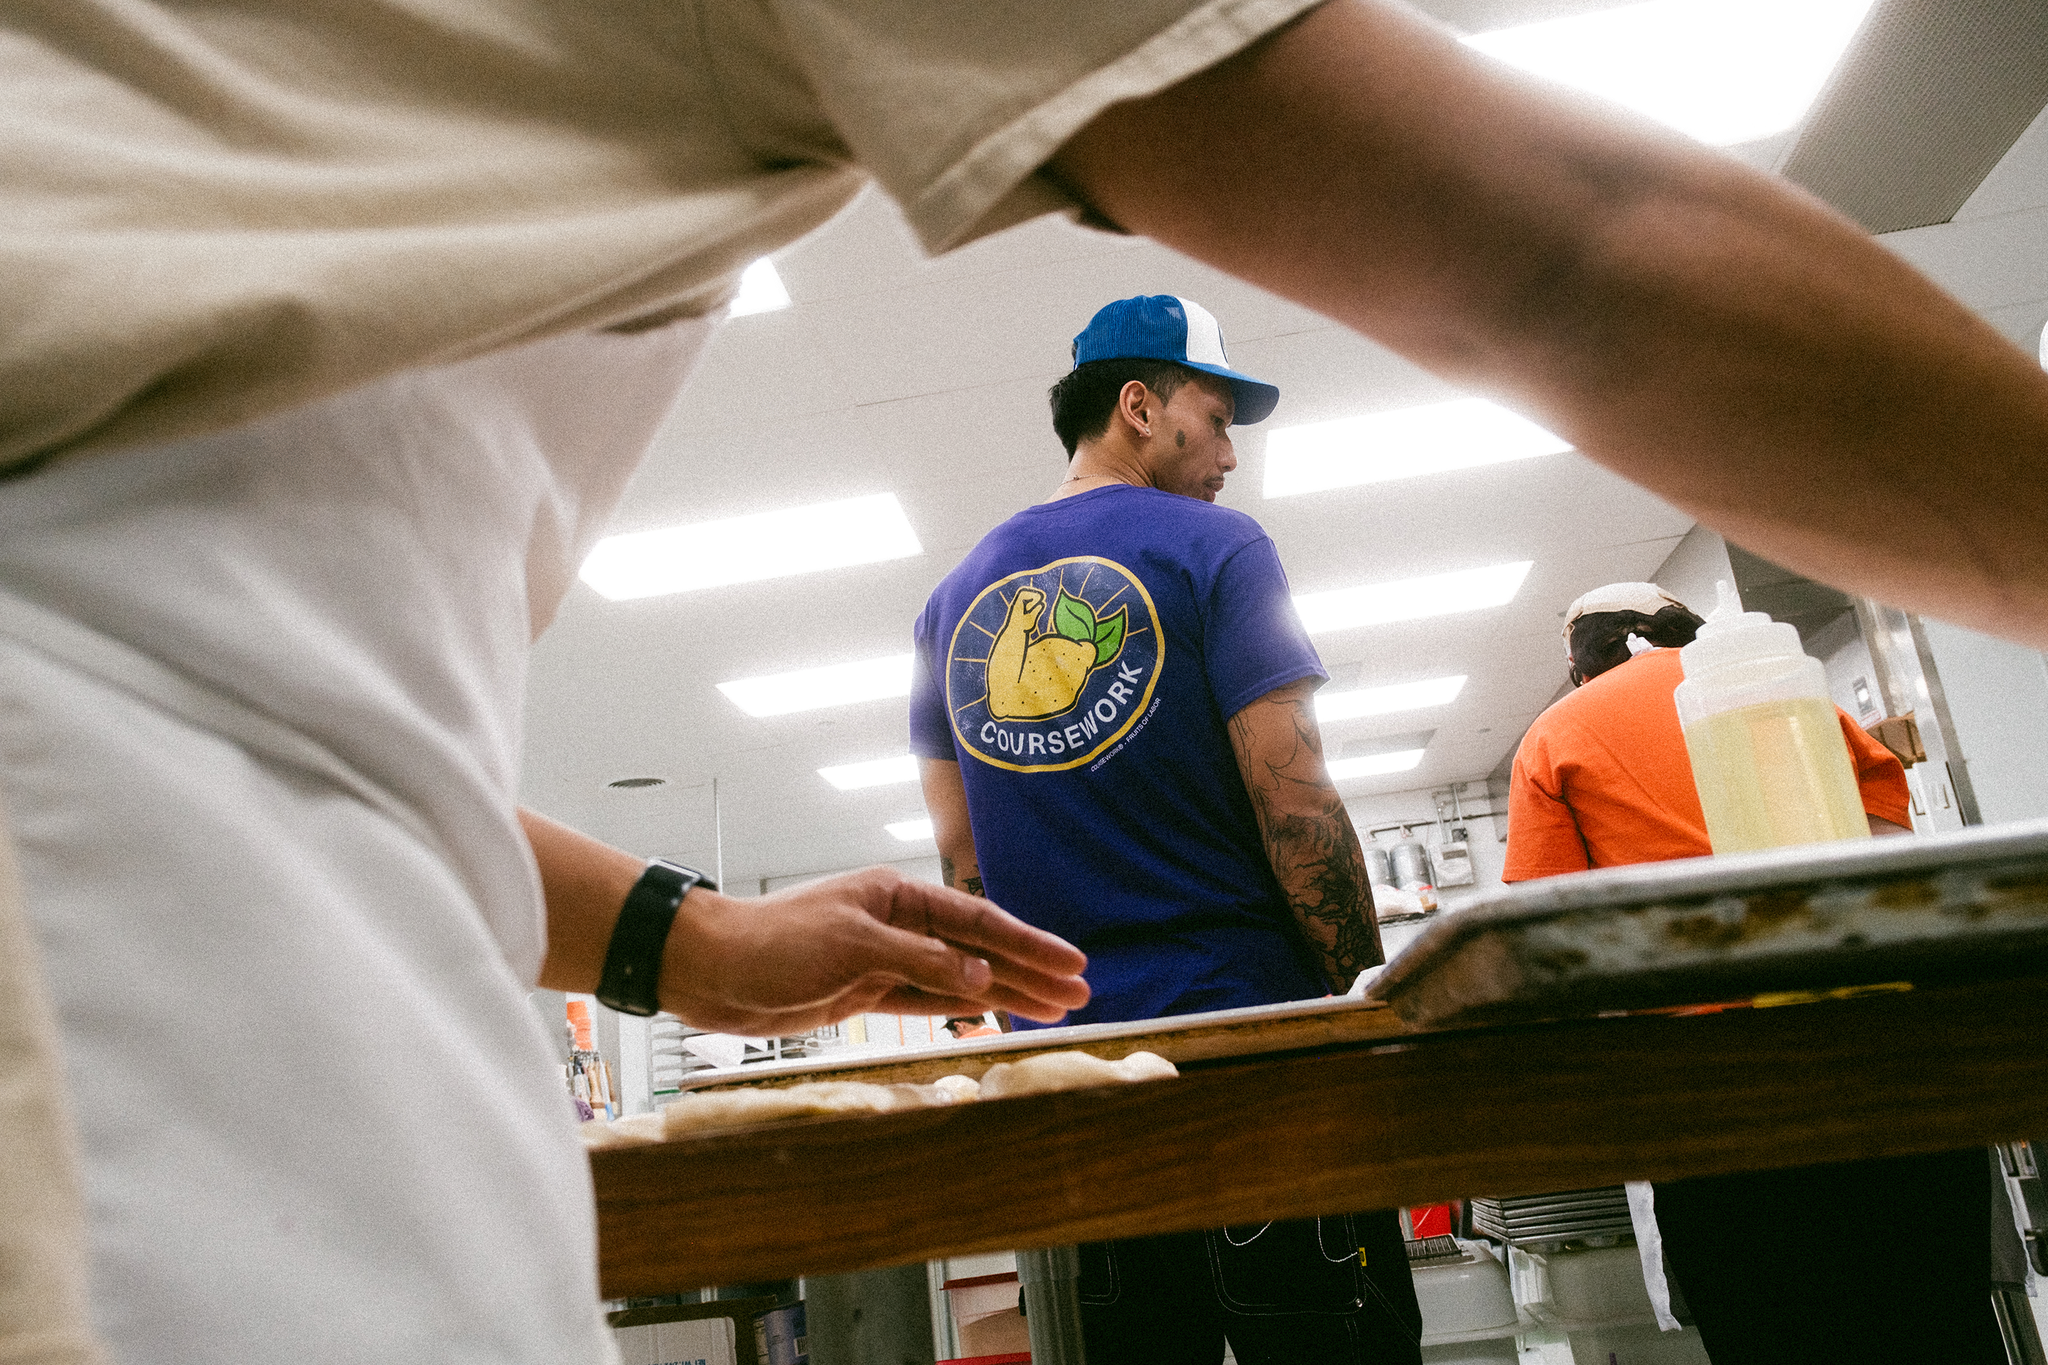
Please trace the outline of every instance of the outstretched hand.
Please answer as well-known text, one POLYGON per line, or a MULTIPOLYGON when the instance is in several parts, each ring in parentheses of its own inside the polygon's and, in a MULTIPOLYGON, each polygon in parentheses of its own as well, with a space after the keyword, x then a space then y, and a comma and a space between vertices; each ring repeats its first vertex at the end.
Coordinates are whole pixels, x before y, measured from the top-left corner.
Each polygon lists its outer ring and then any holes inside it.
POLYGON ((700 1029, 754 1036, 792 1035, 866 1011, 959 1016, 994 1008, 1049 1023, 1087 1002, 1090 988, 1079 978, 1087 958, 1065 940, 1025 924, 985 899, 908 878, 879 866, 760 898, 737 899, 698 889, 687 895, 668 938, 661 977, 661 1007, 700 1029))

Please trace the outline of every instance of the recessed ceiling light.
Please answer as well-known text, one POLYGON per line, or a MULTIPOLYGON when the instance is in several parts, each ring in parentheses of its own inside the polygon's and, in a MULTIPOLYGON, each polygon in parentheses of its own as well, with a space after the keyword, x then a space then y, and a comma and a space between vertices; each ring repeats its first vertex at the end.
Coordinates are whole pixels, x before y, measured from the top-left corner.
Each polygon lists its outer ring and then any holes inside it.
POLYGON ((607 789, 624 790, 636 790, 652 788, 667 784, 667 779, 657 776, 632 776, 614 779, 606 783, 607 789))
POLYGON ((1409 771, 1417 767, 1426 753, 1426 749, 1411 749, 1329 761, 1327 768, 1330 778, 1335 781, 1365 776, 1386 774, 1409 771))
POLYGON ((1487 567, 1296 596, 1293 601, 1305 629, 1311 634, 1374 624, 1447 615, 1501 605, 1513 599, 1534 562, 1522 561, 1487 567))
POLYGON ((1409 683, 1317 694, 1315 704, 1317 719, 1323 722, 1394 713, 1446 704, 1458 697, 1467 679, 1467 675, 1456 675, 1409 683))
POLYGON ((1780 133, 1796 125, 1814 101, 1869 10, 1872 0, 1652 0, 1471 36, 1465 42, 1519 68, 1622 104, 1710 145, 1730 145, 1780 133))
POLYGON ((923 818, 890 823, 884 826, 885 830, 896 839, 906 842, 929 840, 934 837, 933 824, 929 818, 923 818))
POLYGON ((898 757, 821 768, 816 771, 838 790, 848 790, 914 781, 920 776, 916 756, 906 754, 898 757))
POLYGON ((764 257, 756 260, 742 272, 737 292, 729 308, 728 317, 735 318, 789 307, 791 299, 770 258, 764 257))
POLYGON ((1412 408, 1273 430, 1266 444, 1264 496, 1274 498, 1338 487, 1395 480, 1439 472, 1558 453, 1572 448, 1571 444, 1533 422, 1483 399, 1468 398, 1412 408))
POLYGON ((579 577, 607 599, 618 601, 801 574, 919 555, 923 550, 894 495, 886 493, 779 511, 608 537, 600 541, 583 563, 579 577))
POLYGON ((716 687, 747 714, 760 717, 793 713, 884 698, 907 696, 911 688, 913 655, 905 654, 722 682, 716 687))

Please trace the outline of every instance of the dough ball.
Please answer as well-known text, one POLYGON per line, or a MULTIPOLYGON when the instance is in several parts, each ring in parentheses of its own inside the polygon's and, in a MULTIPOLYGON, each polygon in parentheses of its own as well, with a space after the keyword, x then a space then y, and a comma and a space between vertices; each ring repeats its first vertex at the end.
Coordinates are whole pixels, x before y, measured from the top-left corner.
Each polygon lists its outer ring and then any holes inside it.
POLYGON ((812 1082, 779 1089, 747 1089, 690 1094, 664 1107, 664 1136, 674 1138, 755 1125, 787 1118, 842 1112, 882 1112, 896 1106, 888 1088, 861 1082, 812 1082))
POLYGON ((887 1086, 893 1102, 891 1107, 895 1109, 910 1109, 945 1105, 955 1102, 956 1095, 936 1084, 927 1085, 903 1083, 887 1086))
POLYGON ((933 1088, 946 1094, 950 1102, 958 1103, 972 1101, 979 1098, 981 1085, 979 1081, 963 1075, 951 1075, 940 1078, 933 1084, 933 1088))
POLYGON ((1128 1082, 1134 1082, 1177 1077, 1179 1073, 1174 1064, 1156 1054, 1145 1051, 1138 1051, 1130 1054, 1114 1065, 1121 1073, 1121 1078, 1128 1082))
POLYGON ((983 1075, 979 1098, 991 1099, 1169 1077, 1179 1075, 1172 1064, 1152 1053, 1135 1052, 1121 1062, 1111 1063, 1079 1051, 1066 1051, 1031 1057, 1018 1062, 995 1064, 983 1075))

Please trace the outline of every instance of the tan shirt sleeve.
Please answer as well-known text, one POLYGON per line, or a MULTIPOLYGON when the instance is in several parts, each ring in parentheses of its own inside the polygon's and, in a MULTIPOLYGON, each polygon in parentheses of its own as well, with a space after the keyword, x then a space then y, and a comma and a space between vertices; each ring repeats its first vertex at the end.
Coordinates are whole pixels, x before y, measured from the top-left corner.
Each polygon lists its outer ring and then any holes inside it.
POLYGON ((938 253, 1041 213, 1076 207, 1066 193, 1037 171, 1061 145, 1110 104, 1153 94, 1233 54, 1317 4, 1320 0, 1130 0, 1019 4, 960 4, 942 0, 768 0, 790 49, 828 119, 856 160, 899 202, 926 249, 938 253))
POLYGON ((1319 0, 1046 0, 1022 5, 906 0, 262 0, 196 7, 154 0, 64 0, 0 13, 0 472, 71 452, 155 443, 227 428, 407 369, 469 358, 547 337, 717 309, 740 268, 824 223, 872 177, 902 204, 926 247, 937 252, 1070 202, 1037 168, 1104 106, 1158 90, 1235 52, 1319 0))
POLYGON ((3 815, 0 811, 0 1154, 0 1302, 0 1360, 12 1365, 97 1365, 103 1358, 87 1326, 85 1227, 73 1140, 50 1008, 21 904, 20 889, 3 815))

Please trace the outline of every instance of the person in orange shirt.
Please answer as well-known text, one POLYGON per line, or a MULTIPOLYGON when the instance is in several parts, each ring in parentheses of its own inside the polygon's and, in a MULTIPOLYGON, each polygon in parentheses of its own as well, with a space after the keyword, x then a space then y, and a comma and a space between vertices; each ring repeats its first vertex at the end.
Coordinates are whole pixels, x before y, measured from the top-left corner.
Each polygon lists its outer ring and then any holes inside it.
MULTIPOLYGON (((1985 1152, 1974 1150, 1702 1178, 1656 1185, 1656 1212, 1668 1260, 1712 1359, 1720 1365, 1804 1365, 1835 1361, 2004 1365, 2005 1356, 1990 1301, 1990 1171, 1985 1152)), ((1524 736, 1512 767, 1505 881, 1514 882, 1601 867, 1709 855, 1711 848, 1673 696, 1683 677, 1678 648, 1692 641, 1703 620, 1652 583, 1619 583, 1588 592, 1569 607, 1564 627, 1573 691, 1547 709, 1524 736)), ((1909 793, 1900 761, 1842 713, 1840 717, 1872 834, 1910 834, 1909 793)))
MULTIPOLYGON (((1690 642, 1702 619, 1651 583, 1620 583, 1584 595, 1569 608, 1565 627, 1574 691, 1548 708, 1524 736, 1512 769, 1506 881, 1513 882, 1593 868, 1707 855, 1712 852, 1672 695, 1683 676, 1677 647, 1690 642)), ((1837 708, 1873 834, 1910 833, 1909 794, 1901 762, 1837 708)))

